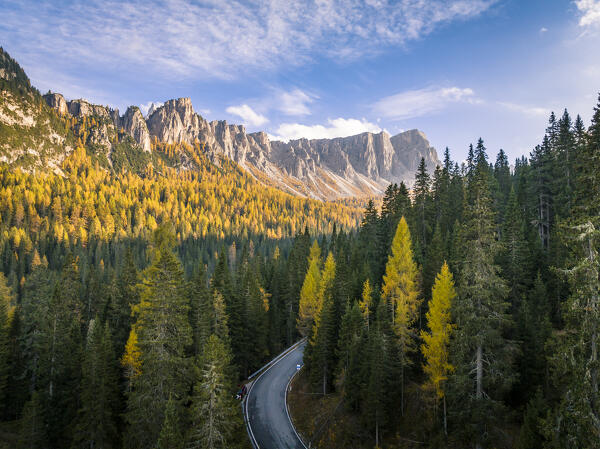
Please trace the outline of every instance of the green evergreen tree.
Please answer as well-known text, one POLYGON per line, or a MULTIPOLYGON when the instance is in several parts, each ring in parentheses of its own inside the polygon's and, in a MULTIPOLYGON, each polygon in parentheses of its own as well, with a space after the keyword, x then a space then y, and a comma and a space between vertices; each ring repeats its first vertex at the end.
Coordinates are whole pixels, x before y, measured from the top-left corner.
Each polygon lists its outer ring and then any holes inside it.
POLYGON ((97 319, 90 320, 82 369, 81 394, 81 405, 75 427, 73 448, 111 448, 118 447, 118 438, 116 420, 116 410, 118 398, 118 374, 111 335, 108 323, 104 326, 97 319))
POLYGON ((189 387, 189 363, 185 356, 185 349, 192 344, 191 328, 189 322, 189 303, 187 298, 182 268, 172 249, 174 240, 167 228, 159 227, 155 233, 155 244, 154 259, 151 265, 144 273, 141 288, 141 303, 133 309, 137 319, 135 325, 141 359, 140 373, 132 381, 133 390, 128 394, 127 411, 125 417, 129 426, 127 434, 126 444, 131 448, 139 448, 150 447, 156 444, 164 419, 164 412, 169 396, 178 401, 183 400, 189 387))
POLYGON ((40 392, 34 391, 30 399, 24 406, 22 413, 21 423, 17 448, 20 449, 42 449, 47 447, 47 439, 45 431, 45 415, 42 409, 43 407, 40 396, 40 392))
POLYGON ((9 334, 13 312, 14 312, 13 297, 12 293, 7 285, 5 276, 0 272, 0 405, 0 416, 2 416, 4 411, 4 406, 8 393, 8 377, 10 370, 9 362, 10 348, 9 334))
POLYGON ((181 428, 177 402, 170 396, 165 406, 164 419, 156 447, 159 449, 183 449, 185 442, 181 428))
POLYGON ((211 335, 207 341, 203 353, 201 365, 198 369, 197 381, 195 382, 191 410, 191 427, 187 439, 187 447, 195 449, 212 449, 233 447, 242 427, 235 403, 232 398, 231 381, 226 377, 227 367, 231 360, 231 356, 227 347, 217 336, 211 335))
POLYGON ((451 349, 451 363, 457 369, 449 380, 450 417, 458 434, 466 441, 473 441, 477 449, 486 446, 498 437, 496 420, 500 418, 503 406, 502 401, 503 394, 512 383, 513 375, 511 369, 511 345, 505 340, 503 332, 508 322, 506 297, 507 293, 506 283, 499 275, 499 267, 493 263, 499 248, 495 232, 495 223, 489 186, 489 169, 483 144, 481 140, 477 144, 476 164, 467 188, 467 204, 465 210, 466 221, 462 228, 463 251, 457 299, 451 312, 456 321, 457 326, 451 349))

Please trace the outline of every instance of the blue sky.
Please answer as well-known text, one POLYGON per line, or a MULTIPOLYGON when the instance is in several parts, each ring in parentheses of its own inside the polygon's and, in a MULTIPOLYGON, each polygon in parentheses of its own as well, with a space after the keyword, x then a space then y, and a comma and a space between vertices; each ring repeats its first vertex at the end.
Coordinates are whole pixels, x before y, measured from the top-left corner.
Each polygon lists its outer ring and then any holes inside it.
POLYGON ((39 90, 61 92, 69 99, 82 97, 123 110, 132 103, 146 109, 150 103, 183 96, 190 97, 197 112, 209 120, 220 119, 246 124, 248 131, 264 130, 280 139, 342 136, 384 129, 393 134, 416 127, 424 131, 439 153, 448 145, 456 161, 464 159, 468 145, 482 135, 491 154, 504 147, 511 159, 527 153, 541 140, 550 110, 580 113, 587 125, 600 90, 600 0, 320 0, 222 1, 146 0, 122 2, 110 0, 66 1, 3 0, 0 4, 0 44, 21 63, 39 90))

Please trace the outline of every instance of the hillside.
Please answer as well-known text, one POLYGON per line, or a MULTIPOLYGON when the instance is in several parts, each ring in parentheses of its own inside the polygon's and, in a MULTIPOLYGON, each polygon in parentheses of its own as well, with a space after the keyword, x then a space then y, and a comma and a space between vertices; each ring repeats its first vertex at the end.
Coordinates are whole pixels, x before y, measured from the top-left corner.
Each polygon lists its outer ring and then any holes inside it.
MULTIPOLYGON (((143 171, 148 163, 155 158, 154 149, 158 143, 173 144, 202 145, 202 150, 214 164, 224 157, 238 164, 260 182, 299 196, 328 200, 343 198, 381 195, 390 183, 411 183, 419 161, 423 156, 431 172, 440 163, 436 152, 422 132, 413 129, 392 137, 384 131, 378 134, 366 133, 342 138, 310 140, 302 139, 287 142, 271 141, 265 132, 247 133, 244 126, 229 124, 225 121, 207 121, 195 112, 189 97, 170 100, 152 110, 146 119, 137 106, 130 106, 122 116, 118 110, 79 99, 67 101, 61 94, 49 92, 42 97, 31 85, 25 73, 3 50, 0 54, 1 77, 5 87, 0 106, 0 160, 28 170, 47 168, 60 172, 61 161, 78 146, 85 146, 104 168, 143 171)), ((184 157, 178 169, 191 168, 189 160, 184 157)))

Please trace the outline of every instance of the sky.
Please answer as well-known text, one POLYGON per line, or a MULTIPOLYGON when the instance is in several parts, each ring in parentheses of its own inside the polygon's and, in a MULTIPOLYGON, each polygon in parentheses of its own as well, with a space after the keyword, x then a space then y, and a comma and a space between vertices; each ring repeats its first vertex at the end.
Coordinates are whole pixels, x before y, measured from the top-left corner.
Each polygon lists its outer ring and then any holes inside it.
POLYGON ((561 114, 565 108, 588 124, 600 91, 600 0, 281 0, 259 1, 223 0, 141 0, 125 1, 103 0, 1 0, 0 5, 0 45, 21 64, 38 90, 60 92, 68 99, 83 98, 124 111, 130 105, 138 105, 144 111, 171 98, 190 97, 196 111, 206 119, 246 125, 248 132, 263 131, 278 139, 337 137, 384 130, 393 135, 416 127, 425 133, 440 155, 448 145, 454 160, 465 160, 468 145, 482 136, 492 160, 502 147, 511 160, 527 154, 541 141, 550 111, 561 114))

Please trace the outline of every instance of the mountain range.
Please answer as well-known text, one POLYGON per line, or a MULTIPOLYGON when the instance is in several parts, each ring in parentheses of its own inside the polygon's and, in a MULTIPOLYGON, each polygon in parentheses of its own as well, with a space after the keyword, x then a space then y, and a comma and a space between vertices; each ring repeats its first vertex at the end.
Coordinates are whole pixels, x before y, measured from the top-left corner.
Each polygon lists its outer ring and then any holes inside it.
MULTIPOLYGON (((84 144, 93 146, 111 166, 114 162, 116 134, 125 134, 138 152, 152 153, 154 144, 202 144, 208 158, 217 163, 221 156, 234 161, 263 183, 297 195, 325 200, 382 194, 389 184, 403 181, 410 185, 422 157, 431 171, 440 164, 436 151, 429 143, 424 133, 415 129, 391 136, 387 132, 373 133, 367 132, 353 136, 328 139, 300 139, 287 142, 271 140, 265 132, 247 133, 243 125, 229 124, 223 120, 209 122, 194 111, 190 98, 180 98, 167 101, 159 107, 153 107, 145 118, 137 106, 130 106, 122 116, 117 109, 91 103, 82 99, 67 101, 61 94, 50 92, 42 96, 46 103, 60 117, 72 120, 93 119, 97 125, 84 135, 84 144)), ((0 161, 12 163, 25 159, 31 167, 49 167, 59 171, 61 160, 71 152, 75 144, 67 142, 52 125, 53 120, 46 116, 40 117, 41 106, 33 104, 26 96, 6 93, 0 104, 0 127, 10 128, 0 132, 0 161), (27 133, 26 144, 13 145, 10 135, 27 133)), ((28 79, 20 67, 4 52, 0 52, 0 79, 7 83, 28 79)))

